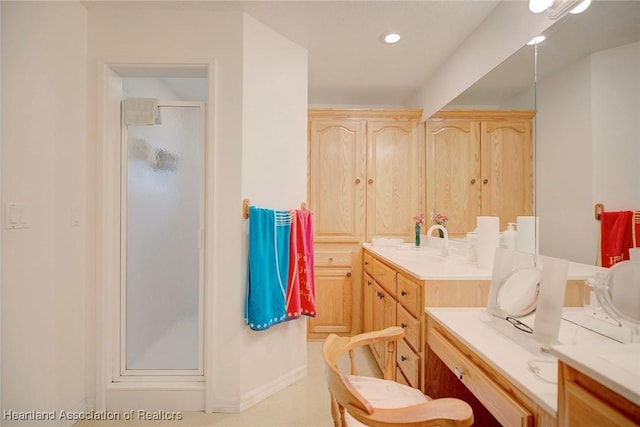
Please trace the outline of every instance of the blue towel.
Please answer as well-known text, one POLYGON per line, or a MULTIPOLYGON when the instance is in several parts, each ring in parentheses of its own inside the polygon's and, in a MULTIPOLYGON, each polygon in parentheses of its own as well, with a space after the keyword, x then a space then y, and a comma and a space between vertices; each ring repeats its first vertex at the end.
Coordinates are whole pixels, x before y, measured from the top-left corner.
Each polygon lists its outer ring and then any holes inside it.
POLYGON ((251 206, 249 210, 249 243, 247 277, 247 293, 245 307, 245 321, 252 330, 263 330, 287 320, 285 302, 288 277, 291 218, 288 212, 258 208, 251 206))

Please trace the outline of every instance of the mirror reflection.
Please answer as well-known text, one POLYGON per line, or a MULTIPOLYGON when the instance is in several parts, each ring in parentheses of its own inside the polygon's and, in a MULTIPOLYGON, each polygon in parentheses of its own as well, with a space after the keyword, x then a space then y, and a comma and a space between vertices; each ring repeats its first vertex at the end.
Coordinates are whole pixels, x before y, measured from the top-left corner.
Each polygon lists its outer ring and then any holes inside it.
POLYGON ((594 218, 594 205, 601 202, 607 211, 640 209, 640 149, 634 127, 640 121, 640 85, 637 81, 640 68, 640 1, 594 1, 589 9, 582 14, 565 16, 545 32, 546 40, 536 47, 527 45, 450 103, 446 109, 479 108, 520 109, 535 109, 535 215, 539 217, 538 253, 592 265, 596 264, 599 250, 600 222, 594 218))

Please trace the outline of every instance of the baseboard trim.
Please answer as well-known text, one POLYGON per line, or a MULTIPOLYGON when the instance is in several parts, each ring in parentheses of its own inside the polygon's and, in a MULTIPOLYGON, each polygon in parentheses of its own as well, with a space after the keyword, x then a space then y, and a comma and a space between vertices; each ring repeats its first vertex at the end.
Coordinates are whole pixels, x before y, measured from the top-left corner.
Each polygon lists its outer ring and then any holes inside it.
POLYGON ((60 411, 57 413, 58 421, 58 427, 71 427, 79 421, 77 417, 87 416, 89 411, 88 408, 88 399, 83 399, 75 404, 72 409, 60 411))
POLYGON ((213 408, 213 412, 234 413, 242 412, 265 399, 304 378, 307 376, 307 364, 306 364, 278 378, 273 381, 255 389, 245 394, 238 400, 228 401, 218 400, 214 402, 213 408))

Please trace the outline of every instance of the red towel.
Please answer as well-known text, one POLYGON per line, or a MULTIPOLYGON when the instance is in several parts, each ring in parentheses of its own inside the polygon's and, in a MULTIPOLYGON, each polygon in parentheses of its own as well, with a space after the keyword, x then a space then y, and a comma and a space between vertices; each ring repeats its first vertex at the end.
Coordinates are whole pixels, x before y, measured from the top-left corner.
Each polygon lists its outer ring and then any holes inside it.
POLYGON ((601 254, 601 265, 604 267, 610 267, 618 262, 629 259, 628 249, 634 247, 633 236, 633 230, 637 225, 633 223, 633 211, 620 211, 618 212, 601 212, 601 234, 600 238, 601 254))

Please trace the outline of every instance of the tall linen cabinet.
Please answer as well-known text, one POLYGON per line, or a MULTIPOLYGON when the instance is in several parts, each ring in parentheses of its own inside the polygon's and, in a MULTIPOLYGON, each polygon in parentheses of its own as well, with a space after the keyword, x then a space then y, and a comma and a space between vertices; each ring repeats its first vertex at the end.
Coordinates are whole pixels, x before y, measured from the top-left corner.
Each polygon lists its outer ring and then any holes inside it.
POLYGON ((448 216, 447 228, 450 235, 463 236, 476 228, 476 216, 500 216, 500 231, 504 230, 509 222, 515 223, 517 216, 533 215, 533 146, 532 129, 533 111, 477 110, 442 110, 430 117, 425 124, 426 156, 426 212, 434 211, 448 216))
POLYGON ((412 217, 418 214, 420 204, 419 165, 419 134, 420 110, 322 110, 309 110, 309 151, 308 204, 314 215, 316 317, 309 319, 308 339, 321 339, 332 333, 355 334, 363 331, 362 285, 362 243, 380 237, 411 239, 413 231, 412 217))

